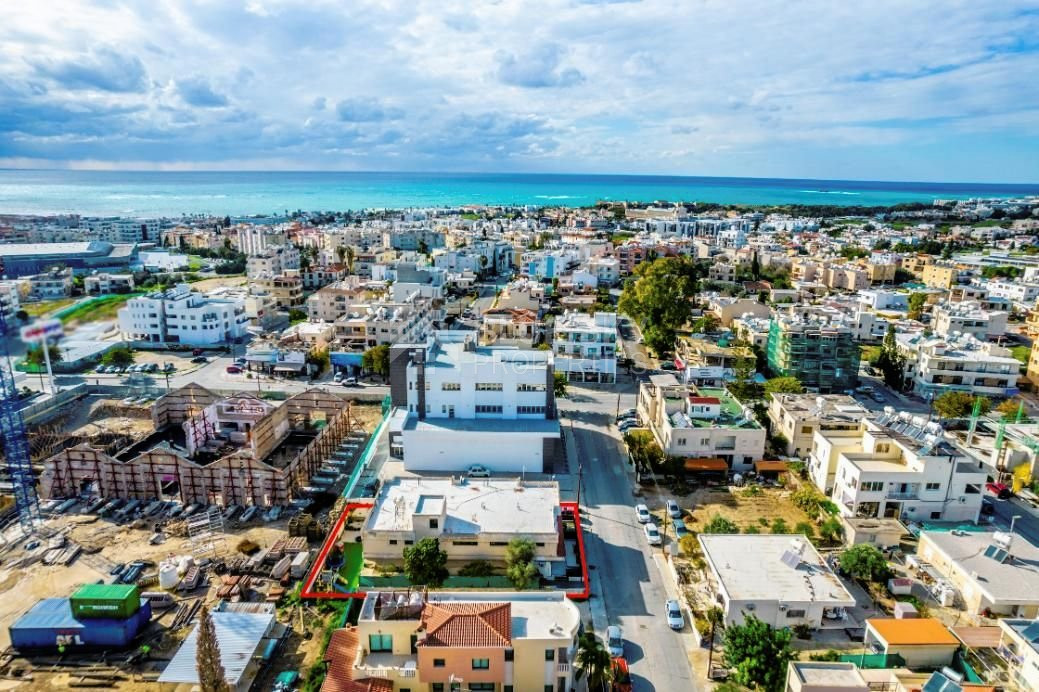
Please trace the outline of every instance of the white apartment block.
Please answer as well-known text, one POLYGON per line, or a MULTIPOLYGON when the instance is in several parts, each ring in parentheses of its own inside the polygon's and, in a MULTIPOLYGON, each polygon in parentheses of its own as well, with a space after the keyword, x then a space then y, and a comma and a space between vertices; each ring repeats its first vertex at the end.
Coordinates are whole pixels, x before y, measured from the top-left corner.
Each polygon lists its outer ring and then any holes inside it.
POLYGON ((1027 283, 1022 280, 992 280, 984 284, 988 291, 988 296, 1008 299, 1013 302, 1030 308, 1039 296, 1039 283, 1027 283))
POLYGON ((308 297, 306 301, 306 307, 309 319, 313 321, 333 322, 348 313, 352 307, 360 303, 365 291, 358 278, 354 276, 320 288, 308 297))
POLYGON ((263 254, 270 247, 287 245, 286 235, 284 231, 260 225, 244 224, 237 227, 234 235, 239 252, 250 256, 263 254))
POLYGON ((550 471, 563 453, 553 391, 553 355, 550 351, 478 346, 476 331, 439 331, 422 343, 391 346, 390 387, 395 411, 390 423, 391 452, 401 455, 406 469, 459 472, 474 464, 482 464, 494 472, 520 473, 550 471))
POLYGON ((133 290, 135 286, 135 282, 132 274, 113 274, 101 272, 97 274, 89 275, 84 277, 84 292, 89 295, 103 294, 107 294, 119 292, 128 292, 133 290))
MULTIPOLYGON (((785 454, 801 458, 807 457, 812 445, 816 431, 860 431, 869 412, 851 396, 840 394, 821 395, 805 394, 773 394, 769 403, 768 414, 774 434, 781 434, 787 441, 785 454)), ((832 486, 832 480, 821 476, 812 480, 820 487, 827 488, 832 486)))
POLYGON ((1018 394, 1017 384, 1021 365, 1012 355, 1010 350, 996 344, 982 342, 969 335, 952 338, 927 337, 921 334, 900 334, 897 338, 899 352, 906 357, 906 379, 911 381, 913 392, 922 397, 936 396, 946 391, 961 391, 973 394, 997 397, 1008 397, 1018 394))
POLYGON ((29 286, 29 297, 35 300, 50 300, 63 298, 71 295, 73 286, 73 273, 71 269, 59 269, 55 268, 40 274, 25 277, 29 286))
POLYGON ((1008 321, 1008 312, 984 310, 977 301, 961 301, 939 304, 932 309, 932 326, 935 333, 943 337, 954 337, 968 334, 981 341, 985 341, 1003 336, 1006 332, 1008 321))
POLYGON ((80 220, 80 236, 77 240, 89 239, 106 241, 116 243, 161 242, 162 221, 155 219, 136 219, 117 217, 85 217, 80 220))
POLYGON ((6 320, 10 323, 14 318, 20 308, 21 298, 21 288, 24 282, 12 280, 4 280, 0 282, 0 307, 6 320))
POLYGON ((651 431, 665 455, 690 459, 721 459, 730 470, 739 471, 751 470, 755 461, 760 460, 764 452, 766 435, 751 413, 723 389, 694 388, 680 383, 672 374, 653 375, 640 385, 637 401, 637 410, 640 418, 651 431))
POLYGON ((258 253, 250 255, 247 259, 247 277, 253 278, 281 276, 289 270, 298 270, 300 266, 300 251, 292 245, 270 246, 258 253))
POLYGON ((176 271, 184 271, 188 269, 189 265, 189 261, 187 255, 181 254, 176 254, 165 251, 141 251, 138 255, 138 264, 145 269, 149 271, 167 272, 176 271))
POLYGON ((118 310, 118 324, 127 340, 167 345, 178 344, 190 346, 217 346, 229 344, 245 335, 249 318, 245 313, 244 301, 239 298, 215 298, 192 292, 188 284, 179 284, 174 288, 130 299, 124 308, 118 310))
POLYGON ((843 516, 867 518, 896 518, 909 521, 977 521, 981 509, 984 485, 988 477, 985 467, 956 448, 945 439, 940 424, 904 413, 896 413, 889 406, 877 421, 866 420, 862 431, 817 431, 814 436, 809 465, 813 480, 822 476, 824 470, 832 469, 833 485, 831 496, 843 516))
POLYGON ((575 311, 567 311, 556 319, 553 326, 552 348, 555 353, 555 367, 558 372, 565 373, 569 379, 575 381, 614 382, 616 378, 617 313, 596 312, 594 316, 575 311))
POLYGON ((618 260, 612 257, 593 257, 587 261, 587 270, 596 277, 597 281, 600 285, 613 286, 619 282, 621 277, 620 264, 618 260))

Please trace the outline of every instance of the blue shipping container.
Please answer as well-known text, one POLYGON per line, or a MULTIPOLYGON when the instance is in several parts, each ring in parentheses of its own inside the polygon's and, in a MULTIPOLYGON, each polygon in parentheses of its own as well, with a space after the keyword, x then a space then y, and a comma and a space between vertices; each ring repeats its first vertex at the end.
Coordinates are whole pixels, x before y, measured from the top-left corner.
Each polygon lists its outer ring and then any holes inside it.
POLYGON ((147 600, 142 599, 141 608, 133 615, 125 620, 100 618, 78 620, 73 617, 70 599, 66 598, 42 599, 8 628, 12 645, 15 649, 55 649, 62 645, 68 648, 126 648, 151 619, 151 606, 147 600))

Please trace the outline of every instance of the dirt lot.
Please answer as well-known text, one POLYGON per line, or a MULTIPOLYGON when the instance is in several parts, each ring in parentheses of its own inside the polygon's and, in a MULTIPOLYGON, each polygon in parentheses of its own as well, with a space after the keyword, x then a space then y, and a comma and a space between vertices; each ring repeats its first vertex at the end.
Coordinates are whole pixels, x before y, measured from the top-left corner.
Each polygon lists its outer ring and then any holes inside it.
MULTIPOLYGON (((695 532, 701 531, 704 525, 717 515, 734 522, 743 532, 752 527, 763 533, 770 533, 771 522, 781 517, 791 531, 798 522, 809 521, 808 516, 790 501, 791 490, 750 486, 739 488, 719 487, 700 488, 685 497, 676 498, 683 511, 683 520, 689 530, 695 532)), ((663 503, 663 495, 659 504, 650 506, 659 517, 663 517, 663 509, 656 509, 663 503)))
POLYGON ((220 277, 202 280, 191 284, 192 290, 200 292, 204 292, 218 288, 227 287, 233 287, 245 285, 249 279, 243 276, 234 276, 232 277, 220 277))

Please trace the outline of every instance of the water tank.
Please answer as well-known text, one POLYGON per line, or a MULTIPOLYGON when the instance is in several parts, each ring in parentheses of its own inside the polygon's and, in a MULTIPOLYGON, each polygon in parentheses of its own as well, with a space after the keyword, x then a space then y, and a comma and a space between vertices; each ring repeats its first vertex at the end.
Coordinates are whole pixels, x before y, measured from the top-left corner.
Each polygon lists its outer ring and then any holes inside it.
POLYGON ((159 565, 158 579, 159 587, 163 589, 171 589, 175 587, 179 581, 178 568, 177 563, 170 561, 164 561, 159 565))

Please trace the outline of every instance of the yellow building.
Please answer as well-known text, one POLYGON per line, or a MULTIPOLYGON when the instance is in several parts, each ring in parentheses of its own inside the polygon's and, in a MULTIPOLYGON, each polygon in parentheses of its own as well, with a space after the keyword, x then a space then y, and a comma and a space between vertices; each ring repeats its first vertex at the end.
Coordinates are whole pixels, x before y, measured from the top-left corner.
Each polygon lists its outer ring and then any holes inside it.
POLYGON ((434 593, 411 591, 369 591, 362 606, 357 626, 337 630, 332 636, 326 656, 329 666, 322 692, 351 692, 355 690, 447 692, 459 688, 492 692, 513 692, 550 689, 569 689, 575 684, 572 665, 580 621, 579 609, 561 592, 434 593))
POLYGON ((1031 383, 1034 388, 1039 389, 1039 339, 1036 339, 1033 343, 1027 365, 1026 376, 1027 381, 1031 383))
POLYGON ((939 264, 930 264, 924 267, 922 274, 922 280, 925 285, 932 288, 949 289, 957 283, 957 278, 959 274, 959 270, 955 265, 939 264))

